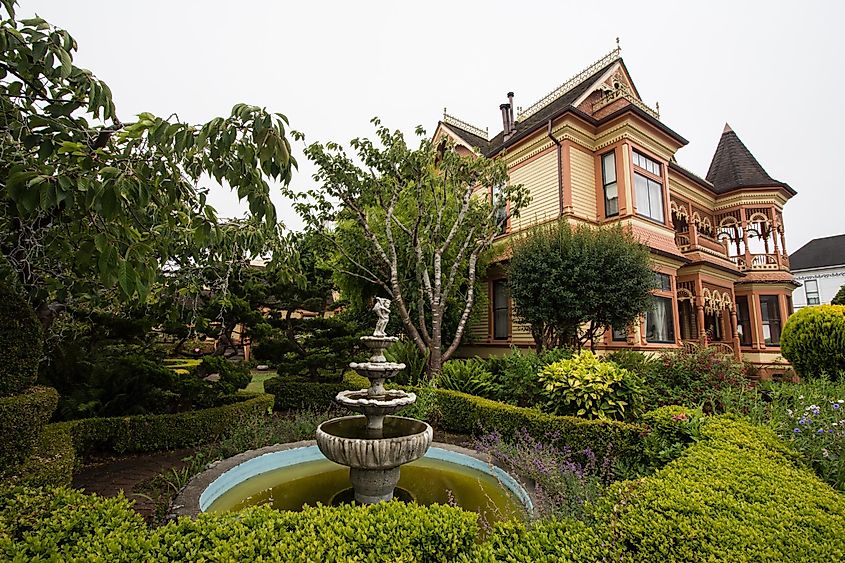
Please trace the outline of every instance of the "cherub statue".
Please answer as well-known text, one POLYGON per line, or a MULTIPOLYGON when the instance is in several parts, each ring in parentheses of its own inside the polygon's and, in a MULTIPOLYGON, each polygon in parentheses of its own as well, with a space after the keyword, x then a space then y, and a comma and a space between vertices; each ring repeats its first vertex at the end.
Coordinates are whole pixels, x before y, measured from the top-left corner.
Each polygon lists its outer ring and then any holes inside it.
POLYGON ((373 336, 382 337, 386 336, 385 330, 390 316, 390 306, 391 302, 388 298, 376 297, 376 302, 373 309, 377 316, 377 321, 373 336))

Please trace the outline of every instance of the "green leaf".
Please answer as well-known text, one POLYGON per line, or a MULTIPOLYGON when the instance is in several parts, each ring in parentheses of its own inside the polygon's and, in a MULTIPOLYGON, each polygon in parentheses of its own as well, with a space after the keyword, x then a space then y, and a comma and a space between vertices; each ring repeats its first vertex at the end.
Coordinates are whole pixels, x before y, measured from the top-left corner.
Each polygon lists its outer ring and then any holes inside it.
POLYGON ((123 260, 120 264, 118 274, 118 282, 122 291, 126 297, 131 297, 136 291, 138 280, 137 274, 128 260, 123 260))
POLYGON ((60 75, 62 78, 66 78, 70 76, 72 68, 72 61, 70 56, 67 51, 61 48, 57 48, 56 51, 59 57, 61 62, 60 75))

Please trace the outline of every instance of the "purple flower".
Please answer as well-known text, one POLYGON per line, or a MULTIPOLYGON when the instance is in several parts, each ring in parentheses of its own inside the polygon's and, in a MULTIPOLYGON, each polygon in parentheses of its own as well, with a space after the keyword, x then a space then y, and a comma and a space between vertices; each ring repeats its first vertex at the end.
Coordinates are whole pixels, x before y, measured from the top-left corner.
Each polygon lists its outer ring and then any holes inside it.
POLYGON ((795 433, 799 433, 801 432, 800 428, 797 428, 797 427, 793 429, 794 434, 795 433))
POLYGON ((821 428, 817 430, 818 435, 819 434, 824 433, 824 429, 821 429, 821 428))
POLYGON ((840 408, 840 404, 839 403, 835 403, 832 405, 834 409, 838 409, 840 408))

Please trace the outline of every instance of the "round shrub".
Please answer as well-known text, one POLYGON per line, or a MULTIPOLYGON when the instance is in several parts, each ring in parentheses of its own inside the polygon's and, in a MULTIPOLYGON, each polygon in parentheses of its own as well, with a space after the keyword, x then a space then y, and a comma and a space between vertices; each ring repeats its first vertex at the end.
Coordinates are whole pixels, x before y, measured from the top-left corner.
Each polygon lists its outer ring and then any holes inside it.
POLYGON ((811 377, 826 374, 833 379, 840 377, 845 371, 845 305, 824 305, 802 308, 789 317, 781 336, 781 351, 783 356, 790 361, 797 372, 803 377, 811 377))
POLYGON ((7 469, 15 466, 27 458, 37 440, 40 436, 44 426, 54 411, 58 402, 58 394, 54 389, 45 387, 33 387, 28 392, 10 397, 0 398, 0 453, 0 474, 7 469))
POLYGON ((556 414, 564 414, 594 418, 604 418, 622 419, 636 414, 641 402, 642 391, 639 378, 633 373, 611 362, 603 362, 587 349, 569 359, 565 359, 548 365, 539 374, 548 401, 547 408, 556 414))
POLYGON ((40 324, 27 302, 11 287, 5 283, 0 283, 0 397, 16 394, 31 386, 36 381, 38 365, 42 350, 42 334, 40 324))

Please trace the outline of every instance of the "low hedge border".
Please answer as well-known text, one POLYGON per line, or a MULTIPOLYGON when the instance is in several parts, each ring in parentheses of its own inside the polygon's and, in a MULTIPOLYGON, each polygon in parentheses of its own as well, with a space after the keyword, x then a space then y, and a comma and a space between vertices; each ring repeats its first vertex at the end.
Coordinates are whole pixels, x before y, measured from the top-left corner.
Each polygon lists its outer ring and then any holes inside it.
POLYGON ((83 419, 56 423, 49 426, 68 430, 77 454, 84 455, 93 451, 113 451, 117 453, 167 450, 198 445, 216 440, 234 425, 246 417, 261 416, 272 410, 274 399, 272 395, 262 394, 250 397, 244 394, 245 400, 213 408, 169 414, 83 419))
POLYGON ((98 560, 149 561, 192 560, 367 561, 450 561, 475 562, 518 561, 675 563, 695 561, 729 561, 735 563, 768 561, 837 562, 845 558, 845 498, 797 463, 795 454, 769 430, 732 417, 716 417, 703 423, 701 439, 652 477, 618 483, 594 506, 589 522, 550 519, 530 524, 514 521, 496 525, 486 539, 479 541, 477 515, 453 507, 390 503, 369 506, 311 507, 299 512, 281 512, 258 506, 235 513, 202 515, 195 520, 184 518, 149 531, 124 498, 104 498, 62 488, 40 489, 0 489, 0 554, 9 560, 98 560))
MULTIPOLYGON (((541 440, 553 435, 557 444, 580 452, 588 448, 601 458, 610 449, 614 456, 640 456, 641 438, 648 430, 644 426, 609 420, 587 420, 582 418, 547 414, 534 409, 518 407, 451 390, 407 387, 417 393, 419 402, 423 402, 425 394, 433 394, 433 403, 423 417, 438 428, 446 431, 464 434, 475 434, 496 430, 506 438, 512 438, 516 432, 525 430, 541 440)), ((331 407, 338 392, 361 387, 361 382, 347 376, 343 382, 333 383, 312 382, 290 378, 271 379, 265 382, 265 391, 276 396, 276 406, 277 410, 309 408, 323 409, 331 407)))
POLYGON ((71 438, 67 428, 62 428, 55 425, 48 425, 37 441, 30 457, 14 470, 6 478, 9 483, 36 487, 43 486, 70 486, 76 461, 76 457, 71 438))
POLYGON ((48 387, 32 387, 17 395, 0 398, 0 474, 24 461, 32 451, 45 425, 54 411, 58 403, 58 394, 56 390, 48 387))

